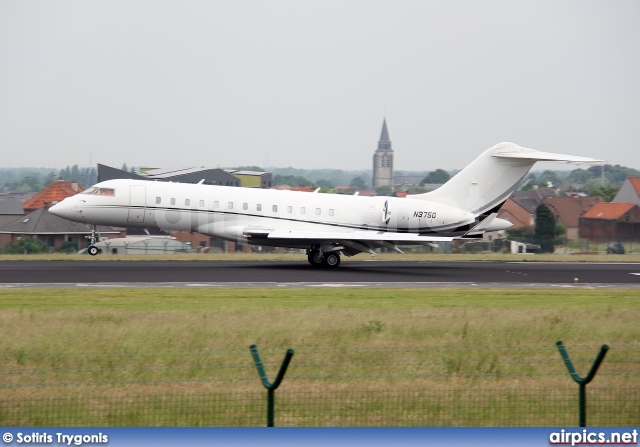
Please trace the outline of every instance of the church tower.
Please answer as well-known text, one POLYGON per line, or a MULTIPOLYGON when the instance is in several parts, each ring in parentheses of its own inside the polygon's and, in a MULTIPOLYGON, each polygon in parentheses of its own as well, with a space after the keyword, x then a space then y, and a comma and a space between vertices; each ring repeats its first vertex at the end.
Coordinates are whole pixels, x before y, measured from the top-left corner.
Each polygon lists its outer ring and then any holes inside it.
POLYGON ((386 118, 383 121, 383 125, 378 147, 374 154, 373 161, 373 180, 372 184, 374 189, 380 186, 389 186, 393 188, 393 152, 387 129, 386 118))

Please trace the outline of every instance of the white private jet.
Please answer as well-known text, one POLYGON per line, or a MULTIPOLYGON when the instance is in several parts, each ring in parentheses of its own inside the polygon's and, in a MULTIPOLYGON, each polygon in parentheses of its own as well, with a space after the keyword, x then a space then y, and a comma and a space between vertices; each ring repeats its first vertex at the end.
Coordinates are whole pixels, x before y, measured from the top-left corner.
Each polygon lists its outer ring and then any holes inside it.
POLYGON ((561 161, 591 163, 604 161, 598 159, 542 152, 521 147, 511 143, 500 143, 486 151, 437 190, 404 198, 349 196, 343 195, 177 183, 125 179, 104 181, 51 207, 49 212, 69 220, 86 223, 92 231, 89 254, 96 255, 96 225, 156 228, 166 231, 181 231, 196 232, 233 242, 306 249, 309 263, 313 266, 338 267, 341 255, 352 256, 365 251, 375 255, 374 249, 384 247, 401 252, 398 246, 413 245, 437 246, 437 242, 480 237, 486 232, 507 229, 512 223, 496 217, 499 209, 536 161, 561 161))

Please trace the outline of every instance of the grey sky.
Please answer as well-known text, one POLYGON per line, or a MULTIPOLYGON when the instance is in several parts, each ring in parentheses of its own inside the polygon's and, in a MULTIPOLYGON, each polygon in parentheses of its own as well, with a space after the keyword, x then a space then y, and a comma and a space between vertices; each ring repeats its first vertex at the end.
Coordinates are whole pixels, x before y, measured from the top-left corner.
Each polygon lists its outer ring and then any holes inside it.
POLYGON ((0 1, 0 167, 107 164, 114 166, 220 166, 249 165, 352 169, 369 169, 385 113, 394 150, 396 169, 428 170, 461 168, 483 150, 503 140, 541 150, 604 158, 616 164, 640 168, 640 1, 424 1, 395 0, 237 1, 0 1))

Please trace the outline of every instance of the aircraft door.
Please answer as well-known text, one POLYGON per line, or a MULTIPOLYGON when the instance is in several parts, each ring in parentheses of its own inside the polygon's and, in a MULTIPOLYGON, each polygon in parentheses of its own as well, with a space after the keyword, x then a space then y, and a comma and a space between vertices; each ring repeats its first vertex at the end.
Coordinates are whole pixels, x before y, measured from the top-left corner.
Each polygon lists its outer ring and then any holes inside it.
POLYGON ((129 208, 128 221, 134 223, 140 223, 144 222, 145 208, 146 194, 146 190, 145 186, 135 185, 130 185, 130 201, 129 208))

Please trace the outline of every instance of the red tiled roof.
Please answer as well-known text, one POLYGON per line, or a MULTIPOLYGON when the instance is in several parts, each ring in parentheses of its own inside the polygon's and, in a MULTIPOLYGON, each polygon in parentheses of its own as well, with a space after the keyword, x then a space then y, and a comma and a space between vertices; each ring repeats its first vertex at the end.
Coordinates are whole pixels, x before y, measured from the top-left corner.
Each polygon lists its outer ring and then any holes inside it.
POLYGON ((600 202, 591 207, 582 217, 586 218, 615 220, 619 218, 636 205, 632 203, 616 203, 600 202))
POLYGON ((27 213, 41 208, 54 202, 59 202, 84 190, 77 182, 59 180, 52 183, 29 200, 23 204, 23 208, 27 213))
POLYGON ((632 186, 636 192, 639 197, 640 195, 640 177, 628 177, 628 179, 632 186))

